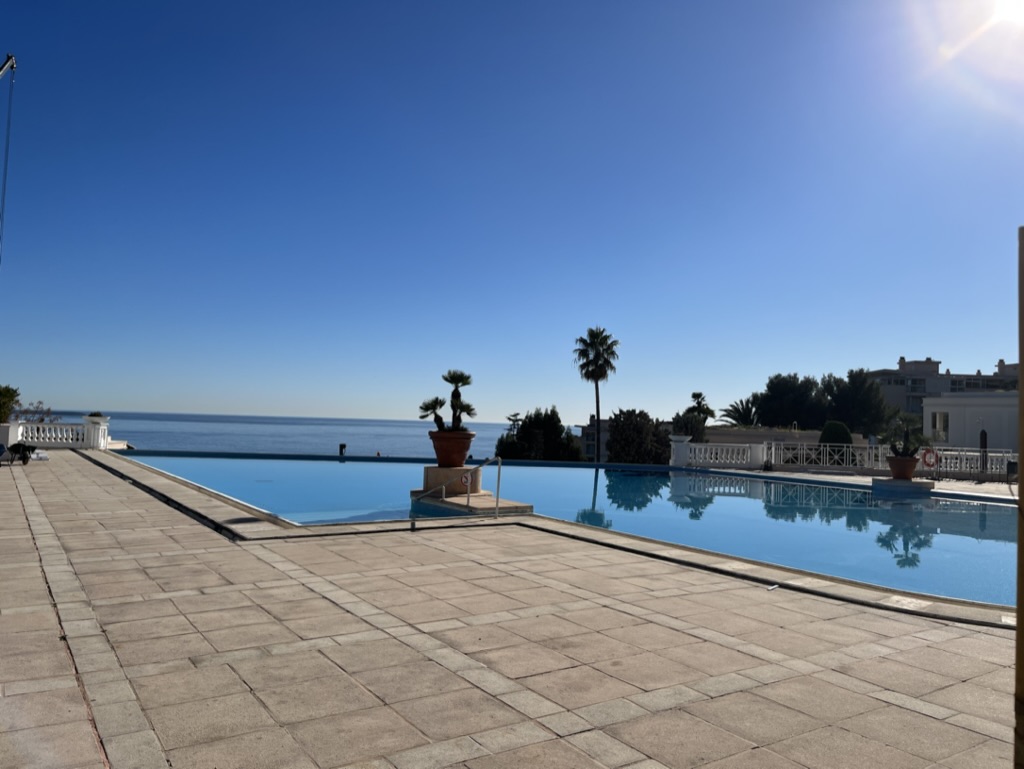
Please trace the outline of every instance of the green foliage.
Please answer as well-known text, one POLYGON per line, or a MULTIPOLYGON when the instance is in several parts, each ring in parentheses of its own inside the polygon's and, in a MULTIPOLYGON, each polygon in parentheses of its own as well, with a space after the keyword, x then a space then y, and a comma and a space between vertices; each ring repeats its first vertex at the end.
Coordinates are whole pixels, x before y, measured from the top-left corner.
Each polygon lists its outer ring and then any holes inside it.
POLYGON ((594 384, 595 391, 596 451, 595 459, 600 459, 602 442, 601 433, 600 392, 599 383, 607 380, 608 376, 616 371, 615 362, 618 358, 617 348, 619 343, 603 327, 588 328, 586 336, 581 336, 576 339, 576 346, 574 350, 574 360, 579 370, 581 378, 594 384))
POLYGON ((654 421, 645 410, 618 410, 609 420, 608 455, 609 462, 643 464, 668 464, 671 448, 668 432, 654 421))
POLYGON ((683 413, 678 413, 673 416, 672 423, 672 434, 685 435, 691 436, 692 442, 697 443, 701 443, 706 442, 706 417, 697 414, 684 411, 683 413))
POLYGON ((577 338, 574 353, 575 362, 580 372, 581 378, 596 383, 607 380, 608 376, 616 371, 614 362, 618 359, 617 349, 619 342, 612 337, 606 330, 600 327, 587 329, 587 335, 577 338))
POLYGON ((672 421, 672 432, 676 434, 689 435, 694 443, 701 443, 706 441, 706 425, 708 418, 715 418, 715 412, 707 403, 703 393, 694 391, 691 395, 693 403, 682 412, 674 415, 672 421))
POLYGON ((849 370, 845 380, 830 374, 822 378, 822 391, 828 403, 828 413, 830 419, 841 421, 848 425, 852 431, 866 436, 880 434, 896 415, 886 404, 880 384, 869 376, 867 371, 862 368, 849 370))
POLYGON ((910 428, 908 425, 904 430, 902 440, 890 442, 890 451, 892 455, 896 457, 907 458, 916 457, 921 446, 920 442, 915 442, 912 437, 910 428))
POLYGON ((840 421, 830 420, 823 427, 819 439, 819 444, 836 444, 853 445, 853 437, 847 425, 840 421))
POLYGON ((795 424, 801 429, 820 429, 825 421, 828 408, 828 402, 817 379, 809 376, 799 377, 795 372, 787 375, 777 374, 770 377, 763 392, 758 395, 756 407, 762 425, 769 427, 789 427, 795 424))
POLYGON ((865 435, 881 433, 894 416, 893 411, 886 405, 880 385, 863 369, 850 369, 845 379, 832 374, 825 375, 820 382, 814 377, 801 377, 796 374, 776 374, 770 377, 763 392, 753 394, 747 403, 740 401, 724 411, 722 416, 736 424, 749 424, 748 417, 755 413, 760 424, 770 427, 790 427, 795 424, 802 429, 820 429, 827 420, 840 421, 847 425, 851 431, 865 435))
POLYGON ((16 406, 19 402, 20 392, 18 389, 9 385, 4 385, 0 387, 0 423, 5 423, 9 422, 16 406))
POLYGON ((684 414, 694 414, 702 416, 706 419, 715 419, 715 412, 708 404, 703 393, 698 391, 691 394, 692 403, 684 412, 684 414))
POLYGON ((631 471, 615 471, 607 470, 606 474, 606 494, 609 501, 619 508, 626 511, 638 511, 644 509, 655 499, 660 498, 663 490, 669 486, 670 480, 668 473, 638 473, 631 471))
POLYGON ((757 396, 755 394, 748 398, 735 401, 727 407, 721 411, 721 418, 727 423, 736 426, 757 426, 759 422, 755 401, 757 396))
POLYGON ((452 369, 442 376, 442 380, 451 385, 453 389, 450 397, 447 401, 443 398, 437 397, 425 400, 420 405, 420 419, 432 418, 438 431, 463 431, 467 429, 462 424, 462 416, 475 417, 476 412, 473 406, 462 399, 461 388, 472 384, 471 376, 459 370, 452 369), (451 427, 447 426, 438 412, 449 402, 452 413, 451 427))
POLYGON ((519 459, 557 461, 582 461, 582 453, 578 441, 569 427, 563 425, 556 407, 552 405, 550 409, 542 410, 538 408, 521 419, 511 420, 510 430, 498 438, 494 454, 504 459, 519 459))

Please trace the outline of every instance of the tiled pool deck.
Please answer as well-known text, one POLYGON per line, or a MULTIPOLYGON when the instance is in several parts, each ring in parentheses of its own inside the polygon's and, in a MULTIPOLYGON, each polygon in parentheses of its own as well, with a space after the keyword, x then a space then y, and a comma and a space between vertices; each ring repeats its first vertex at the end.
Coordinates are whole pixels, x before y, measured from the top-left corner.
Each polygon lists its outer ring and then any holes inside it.
POLYGON ((311 531, 283 529, 108 454, 50 451, 50 460, 0 469, 0 769, 424 769, 599 768, 842 769, 849 767, 985 769, 1012 765, 1014 629, 1005 625, 1005 610, 921 601, 566 524, 522 518, 422 524, 415 533, 392 524, 311 531))

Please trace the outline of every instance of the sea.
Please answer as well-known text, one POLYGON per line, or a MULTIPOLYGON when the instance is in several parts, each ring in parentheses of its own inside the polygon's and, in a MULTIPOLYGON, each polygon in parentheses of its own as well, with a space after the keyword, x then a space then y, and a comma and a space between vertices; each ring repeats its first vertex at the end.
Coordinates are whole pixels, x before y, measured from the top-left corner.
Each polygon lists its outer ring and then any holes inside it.
MULTIPOLYGON (((356 419, 131 412, 103 412, 110 418, 109 433, 112 440, 125 441, 134 449, 160 451, 189 451, 227 453, 339 455, 342 445, 346 456, 354 456, 431 459, 434 455, 428 433, 432 424, 419 420, 356 419)), ((497 440, 508 424, 467 422, 466 426, 477 434, 472 447, 473 456, 479 459, 493 456, 497 440)), ((55 411, 63 422, 79 422, 85 411, 55 411)))

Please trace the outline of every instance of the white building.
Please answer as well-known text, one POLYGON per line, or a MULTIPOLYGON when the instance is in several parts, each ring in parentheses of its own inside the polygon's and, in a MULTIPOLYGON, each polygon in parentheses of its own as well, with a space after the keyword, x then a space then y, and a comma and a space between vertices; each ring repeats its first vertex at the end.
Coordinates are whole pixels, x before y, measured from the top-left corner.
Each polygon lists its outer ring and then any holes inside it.
POLYGON ((979 392, 945 393, 923 399, 923 431, 935 446, 947 446, 969 448, 980 448, 980 438, 982 429, 987 433, 987 448, 1019 451, 1018 421, 1019 395, 1017 391, 1004 392, 979 392))

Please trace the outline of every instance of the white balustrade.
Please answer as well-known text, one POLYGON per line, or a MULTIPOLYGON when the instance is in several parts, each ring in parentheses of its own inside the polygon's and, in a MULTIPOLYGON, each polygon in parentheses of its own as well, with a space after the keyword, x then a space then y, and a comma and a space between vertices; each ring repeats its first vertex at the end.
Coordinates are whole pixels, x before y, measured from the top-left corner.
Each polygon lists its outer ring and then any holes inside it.
MULTIPOLYGON (((890 452, 888 446, 773 442, 761 444, 736 444, 694 443, 680 436, 672 436, 672 452, 670 464, 675 467, 723 468, 741 469, 766 468, 801 470, 814 469, 874 473, 889 470, 887 459, 890 452)), ((1018 453, 1006 450, 986 450, 951 447, 921 449, 915 475, 926 477, 955 477, 1006 476, 1009 462, 1018 462, 1018 453), (926 455, 933 466, 925 464, 926 451, 933 452, 926 455)))
POLYGON ((20 442, 42 449, 71 448, 86 449, 107 449, 109 441, 109 417, 85 417, 83 423, 60 423, 18 422, 7 425, 7 441, 8 445, 20 442))

